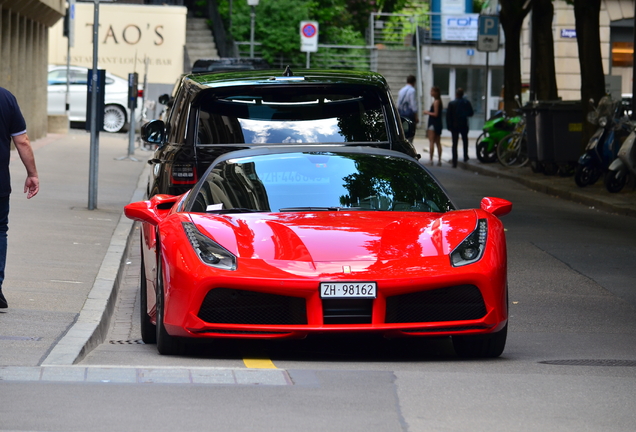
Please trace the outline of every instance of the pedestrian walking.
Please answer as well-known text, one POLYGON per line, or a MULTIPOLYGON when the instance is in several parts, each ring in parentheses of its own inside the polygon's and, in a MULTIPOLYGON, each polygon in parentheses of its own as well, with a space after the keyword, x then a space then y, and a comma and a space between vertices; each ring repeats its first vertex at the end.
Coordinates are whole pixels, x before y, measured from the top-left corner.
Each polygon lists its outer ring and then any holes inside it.
POLYGON ((416 126, 419 122, 418 107, 415 87, 416 79, 414 75, 409 75, 406 80, 407 84, 399 90, 397 102, 398 110, 400 116, 410 119, 414 125, 411 137, 407 137, 411 143, 416 131, 416 126))
POLYGON ((468 133, 469 129, 468 122, 468 118, 474 115, 473 108, 469 100, 464 98, 464 92, 462 88, 456 89, 456 98, 448 104, 446 119, 447 121, 447 127, 452 135, 452 162, 453 168, 457 168, 458 152, 457 148, 460 134, 462 138, 464 153, 464 162, 469 161, 468 152, 468 133))
POLYGON ((0 87, 0 308, 8 308, 8 303, 2 292, 2 284, 4 280, 7 249, 7 240, 9 205, 9 199, 11 190, 9 166, 10 158, 10 145, 12 140, 27 171, 27 177, 23 187, 28 200, 39 192, 39 180, 32 148, 26 130, 26 124, 16 99, 8 90, 0 87))
POLYGON ((430 155, 430 163, 432 166, 434 159, 434 153, 435 147, 437 147, 438 157, 438 166, 441 166, 442 162, 441 135, 443 127, 442 124, 442 119, 443 103, 441 99, 441 92, 439 87, 433 86, 431 89, 430 93, 434 100, 429 111, 424 111, 424 114, 429 115, 428 120, 427 133, 430 145, 429 151, 430 155))

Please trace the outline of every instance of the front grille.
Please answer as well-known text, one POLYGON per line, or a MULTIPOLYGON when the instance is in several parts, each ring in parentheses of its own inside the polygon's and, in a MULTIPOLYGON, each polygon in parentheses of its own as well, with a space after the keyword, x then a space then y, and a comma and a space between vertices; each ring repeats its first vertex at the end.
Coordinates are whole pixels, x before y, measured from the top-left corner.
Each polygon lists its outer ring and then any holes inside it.
POLYGON ((387 297, 386 323, 402 323, 435 322, 472 320, 483 318, 487 312, 479 288, 473 285, 462 285, 457 286, 387 297))
POLYGON ((324 324, 371 324, 372 320, 372 315, 373 299, 322 299, 323 309, 324 324))
POLYGON ((306 303, 304 298, 293 297, 242 290, 222 288, 216 288, 209 291, 204 300, 198 313, 198 317, 208 323, 238 324, 269 325, 284 325, 307 324, 306 309, 306 303))

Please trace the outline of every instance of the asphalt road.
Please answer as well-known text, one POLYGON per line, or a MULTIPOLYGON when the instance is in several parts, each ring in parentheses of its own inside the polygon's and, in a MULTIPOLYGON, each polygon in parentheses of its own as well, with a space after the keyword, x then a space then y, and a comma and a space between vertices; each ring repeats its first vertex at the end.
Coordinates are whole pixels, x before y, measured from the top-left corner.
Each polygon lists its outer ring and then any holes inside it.
POLYGON ((109 338, 75 367, 5 369, 5 381, 0 381, 0 430, 64 431, 87 430, 178 431, 182 430, 265 431, 634 431, 636 426, 636 249, 636 219, 607 213, 538 193, 510 181, 444 167, 432 169, 461 208, 478 206, 482 196, 497 196, 513 201, 514 211, 503 219, 507 227, 511 313, 508 344, 501 359, 470 361, 457 359, 448 340, 384 340, 372 337, 311 338, 306 340, 270 343, 218 342, 189 347, 179 356, 158 356, 154 346, 138 344, 137 304, 138 256, 131 254, 109 338))

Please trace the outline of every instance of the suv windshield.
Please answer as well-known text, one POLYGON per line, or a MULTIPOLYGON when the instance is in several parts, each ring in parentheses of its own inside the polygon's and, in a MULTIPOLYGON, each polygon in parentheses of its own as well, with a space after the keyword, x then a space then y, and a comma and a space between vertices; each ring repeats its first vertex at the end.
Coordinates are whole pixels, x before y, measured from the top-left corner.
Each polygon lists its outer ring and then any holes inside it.
POLYGON ((406 159, 383 155, 322 152, 286 153, 245 157, 221 162, 208 172, 207 176, 189 196, 186 208, 193 212, 231 213, 256 211, 267 212, 292 211, 376 210, 385 211, 444 212, 454 209, 452 203, 434 179, 417 163, 406 159))
POLYGON ((353 86, 318 89, 296 85, 283 88, 279 85, 264 88, 252 87, 238 91, 234 89, 232 95, 214 94, 202 92, 199 101, 196 145, 214 144, 329 143, 373 142, 374 143, 388 141, 384 109, 380 96, 373 89, 353 86))

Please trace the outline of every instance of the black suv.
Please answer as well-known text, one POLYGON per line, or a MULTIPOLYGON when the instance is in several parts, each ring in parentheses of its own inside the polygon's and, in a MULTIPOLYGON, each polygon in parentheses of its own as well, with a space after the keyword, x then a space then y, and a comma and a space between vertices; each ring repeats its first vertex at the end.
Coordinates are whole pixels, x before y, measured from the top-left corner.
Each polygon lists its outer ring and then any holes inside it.
POLYGON ((226 152, 258 146, 288 145, 295 143, 306 145, 370 146, 396 150, 414 157, 419 157, 406 136, 414 129, 410 120, 400 119, 385 80, 380 74, 369 72, 307 70, 294 74, 288 69, 283 73, 273 70, 186 75, 181 80, 166 121, 153 120, 142 127, 142 140, 158 146, 153 158, 149 162, 152 166, 147 192, 149 197, 159 193, 177 195, 188 191, 216 158, 226 152))

